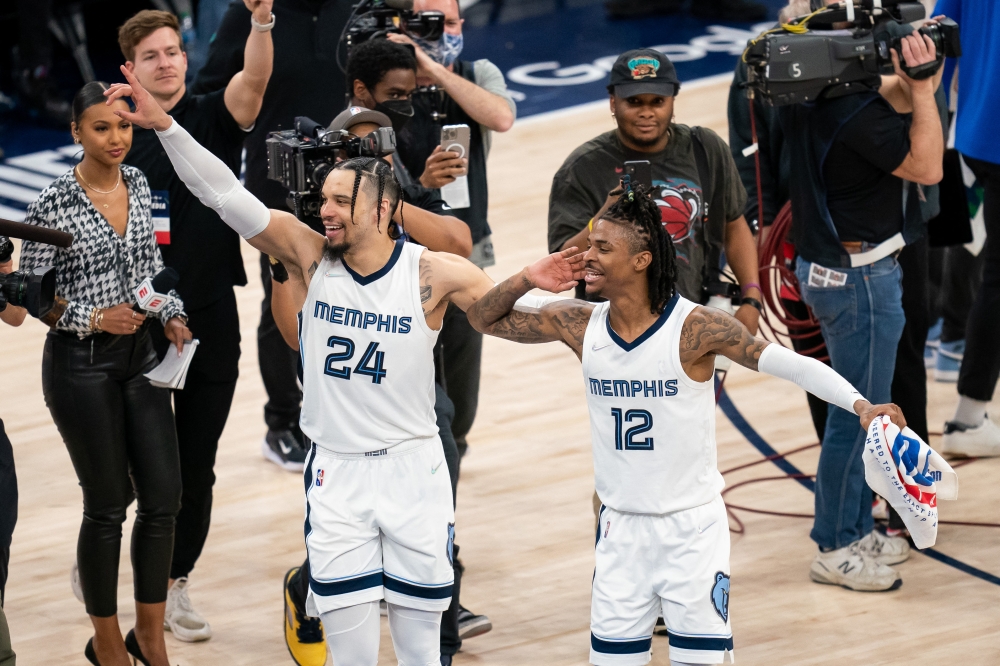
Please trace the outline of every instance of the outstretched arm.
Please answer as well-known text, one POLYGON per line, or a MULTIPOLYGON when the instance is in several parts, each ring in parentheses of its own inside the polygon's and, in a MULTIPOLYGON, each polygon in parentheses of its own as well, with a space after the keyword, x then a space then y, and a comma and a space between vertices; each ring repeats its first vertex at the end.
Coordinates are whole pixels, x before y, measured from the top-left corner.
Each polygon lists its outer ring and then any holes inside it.
POLYGON ((902 429, 906 423, 901 411, 895 404, 872 405, 845 379, 827 365, 751 335, 739 321, 716 308, 698 307, 688 317, 682 329, 680 356, 684 370, 693 375, 714 365, 714 354, 720 354, 750 369, 791 381, 824 401, 858 415, 865 430, 876 416, 887 415, 902 429))
MULTIPOLYGON (((224 98, 226 108, 241 127, 245 129, 253 126, 261 108, 263 99, 273 69, 273 45, 270 31, 263 32, 253 29, 248 36, 245 48, 243 69, 234 76, 226 87, 224 98)), ((254 19, 261 24, 271 23, 273 0, 244 0, 244 3, 252 13, 254 19)))
POLYGON ((161 109, 126 68, 121 67, 129 84, 113 84, 105 93, 109 106, 115 99, 130 96, 135 106, 135 112, 116 110, 115 114, 142 127, 154 129, 179 177, 193 194, 206 206, 216 211, 225 223, 236 231, 255 248, 282 261, 291 273, 305 277, 307 283, 313 265, 318 265, 326 240, 287 212, 269 209, 246 190, 228 167, 217 157, 201 145, 183 128, 161 109))

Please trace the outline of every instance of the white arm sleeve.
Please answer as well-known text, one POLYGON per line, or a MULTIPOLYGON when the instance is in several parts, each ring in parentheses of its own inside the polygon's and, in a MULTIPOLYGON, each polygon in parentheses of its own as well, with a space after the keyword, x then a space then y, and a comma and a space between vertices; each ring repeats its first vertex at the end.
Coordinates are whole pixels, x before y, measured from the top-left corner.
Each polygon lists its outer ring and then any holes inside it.
POLYGON ((854 414, 854 402, 866 399, 846 380, 830 367, 819 361, 798 354, 779 344, 769 344, 762 353, 758 363, 758 371, 793 382, 808 392, 825 401, 854 414))
POLYGON ((178 122, 174 121, 166 131, 156 132, 177 174, 193 194, 206 206, 216 211, 224 222, 246 239, 254 237, 266 228, 270 220, 270 212, 263 204, 246 190, 228 167, 217 157, 195 140, 178 122))

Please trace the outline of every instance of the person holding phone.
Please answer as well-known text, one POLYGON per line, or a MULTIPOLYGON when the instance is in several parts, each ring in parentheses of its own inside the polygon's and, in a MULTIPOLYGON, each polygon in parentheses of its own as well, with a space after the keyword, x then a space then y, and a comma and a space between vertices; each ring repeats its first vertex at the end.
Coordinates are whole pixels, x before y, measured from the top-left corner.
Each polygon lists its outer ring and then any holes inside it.
MULTIPOLYGON (((740 286, 742 302, 734 315, 753 333, 757 332, 760 309, 757 256, 753 235, 743 215, 747 195, 726 143, 709 129, 676 124, 673 118, 674 97, 681 86, 672 63, 664 54, 652 49, 637 49, 622 54, 614 64, 608 85, 611 113, 618 127, 602 134, 574 150, 554 176, 549 203, 549 251, 559 251, 573 246, 587 248, 591 220, 609 203, 608 192, 617 189, 624 176, 636 183, 651 188, 664 226, 673 241, 677 256, 677 287, 682 296, 696 303, 706 303, 705 282, 718 278, 716 262, 722 251, 740 286)), ((577 288, 579 298, 584 298, 582 281, 577 288)))

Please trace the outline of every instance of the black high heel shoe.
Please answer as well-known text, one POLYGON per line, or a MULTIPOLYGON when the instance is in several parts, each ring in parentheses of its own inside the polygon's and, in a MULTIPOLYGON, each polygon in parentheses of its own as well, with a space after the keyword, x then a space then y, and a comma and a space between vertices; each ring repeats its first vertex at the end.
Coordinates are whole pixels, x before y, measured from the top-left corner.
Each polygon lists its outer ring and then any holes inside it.
POLYGON ((86 658, 89 662, 95 666, 100 666, 97 658, 96 653, 93 647, 93 638, 91 638, 86 645, 84 654, 86 658))
POLYGON ((146 666, 150 666, 150 662, 144 657, 135 635, 134 629, 131 629, 126 636, 124 641, 127 652, 137 661, 146 666))

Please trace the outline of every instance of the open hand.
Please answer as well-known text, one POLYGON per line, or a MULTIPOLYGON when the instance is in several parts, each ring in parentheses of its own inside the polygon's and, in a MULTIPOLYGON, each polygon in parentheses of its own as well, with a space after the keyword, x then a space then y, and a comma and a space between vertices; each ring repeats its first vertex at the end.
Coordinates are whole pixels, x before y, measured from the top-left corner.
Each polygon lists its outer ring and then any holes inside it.
POLYGON ((859 415, 862 428, 867 431, 871 423, 876 417, 884 415, 889 416, 891 421, 902 430, 907 424, 902 412, 898 406, 891 403, 887 404, 873 405, 866 401, 859 400, 855 404, 855 411, 859 415))
POLYGON ((585 264, 584 260, 585 252, 580 252, 575 246, 559 252, 553 253, 537 261, 526 269, 528 277, 533 286, 549 292, 557 294, 575 287, 577 281, 583 278, 585 264))
POLYGON ((102 331, 117 335, 133 335, 141 328, 147 316, 142 313, 134 311, 131 303, 122 303, 115 306, 101 310, 102 316, 100 327, 102 331))
POLYGON ((408 35, 396 32, 391 32, 386 35, 386 39, 398 44, 411 46, 414 50, 418 68, 417 75, 418 79, 430 79, 437 83, 438 81, 434 74, 434 68, 441 66, 435 61, 416 43, 408 35))
POLYGON ((172 123, 172 119, 157 103, 125 66, 120 67, 128 83, 126 84, 118 83, 112 84, 104 94, 107 99, 106 104, 110 106, 115 100, 130 96, 135 107, 135 111, 114 110, 114 113, 123 119, 147 129, 151 128, 160 131, 168 129, 172 123))
POLYGON ((185 341, 193 339, 193 334, 180 317, 173 317, 167 321, 164 327, 164 336, 176 346, 178 355, 182 353, 185 341))
POLYGON ((454 181, 457 177, 466 175, 468 167, 468 160, 460 156, 456 151, 444 151, 439 144, 426 160, 425 168, 420 178, 420 184, 429 189, 437 189, 454 181))

